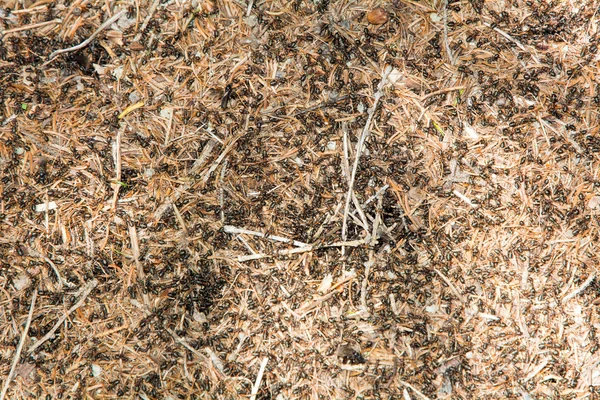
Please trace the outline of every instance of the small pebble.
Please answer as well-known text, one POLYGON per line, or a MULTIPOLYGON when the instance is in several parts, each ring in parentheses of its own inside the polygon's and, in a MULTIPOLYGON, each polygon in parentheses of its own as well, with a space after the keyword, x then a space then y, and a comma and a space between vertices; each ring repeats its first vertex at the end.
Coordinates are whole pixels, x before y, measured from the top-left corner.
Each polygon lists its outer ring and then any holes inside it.
POLYGON ((370 24, 377 25, 381 25, 385 23, 389 20, 389 15, 387 11, 383 8, 381 7, 377 7, 367 13, 367 20, 370 24))

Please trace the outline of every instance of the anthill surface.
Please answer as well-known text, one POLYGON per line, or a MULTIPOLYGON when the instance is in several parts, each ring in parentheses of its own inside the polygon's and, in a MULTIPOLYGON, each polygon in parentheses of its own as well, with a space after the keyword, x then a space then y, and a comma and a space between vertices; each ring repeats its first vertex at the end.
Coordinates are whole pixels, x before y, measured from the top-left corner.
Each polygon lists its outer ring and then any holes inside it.
POLYGON ((600 288, 598 272, 599 156, 598 1, 339 1, 191 0, 56 1, 4 0, 0 9, 0 368, 4 399, 592 399, 600 385, 597 299, 600 288))

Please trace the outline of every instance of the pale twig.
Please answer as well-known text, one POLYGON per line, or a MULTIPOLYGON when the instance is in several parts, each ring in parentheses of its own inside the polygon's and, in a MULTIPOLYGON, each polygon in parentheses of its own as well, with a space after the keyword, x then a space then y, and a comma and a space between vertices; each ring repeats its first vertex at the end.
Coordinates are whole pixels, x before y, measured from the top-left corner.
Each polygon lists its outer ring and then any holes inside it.
POLYGON ((352 200, 355 209, 354 212, 349 214, 352 218, 353 217, 355 213, 359 213, 360 221, 359 225, 363 226, 363 229, 368 233, 369 229, 369 225, 367 217, 362 209, 361 205, 354 192, 352 192, 352 200))
POLYGON ((121 150, 122 134, 122 129, 119 129, 116 136, 115 141, 113 144, 113 155, 115 167, 116 181, 113 185, 114 191, 112 208, 115 209, 117 204, 119 191, 122 184, 121 180, 122 170, 121 150))
POLYGON ((28 248, 28 254, 34 257, 38 257, 42 259, 50 265, 56 276, 59 290, 62 290, 64 282, 56 266, 53 262, 49 257, 45 256, 36 250, 32 248, 28 248))
POLYGON ((260 237, 274 241, 293 244, 294 246, 301 247, 305 247, 309 246, 308 244, 298 241, 278 236, 274 235, 267 235, 261 232, 253 231, 241 228, 239 228, 229 225, 225 225, 223 230, 227 233, 234 234, 245 234, 260 237))
POLYGON ((444 42, 447 55, 451 65, 454 65, 454 60, 451 48, 450 47, 448 37, 448 27, 447 23, 448 5, 448 0, 444 0, 443 8, 443 24, 444 22, 443 30, 444 42))
POLYGON ((207 347, 203 348, 207 354, 208 354, 211 361, 214 366, 224 375, 225 375, 224 365, 222 361, 218 356, 211 348, 207 347))
POLYGON ((564 297, 561 302, 564 304, 565 303, 576 296, 583 292, 592 282, 596 277, 596 273, 594 272, 587 278, 585 282, 572 292, 564 297))
POLYGON ((350 180, 350 174, 349 159, 348 130, 347 121, 343 121, 341 127, 342 125, 343 139, 343 154, 342 173, 349 182, 350 180))
POLYGON ((369 260, 365 264, 365 275, 361 283, 361 294, 360 292, 361 305, 364 312, 368 313, 367 298, 368 277, 370 273, 371 266, 375 264, 372 249, 369 253, 369 260))
MULTIPOLYGON (((342 174, 345 176, 348 183, 350 186, 351 177, 349 163, 349 146, 347 122, 342 123, 343 139, 343 154, 344 156, 342 166, 342 174)), ((368 221, 360 205, 360 203, 352 191, 352 201, 354 205, 355 209, 350 215, 354 220, 356 224, 363 227, 364 230, 368 232, 369 228, 368 221), (358 213, 361 220, 359 221, 353 216, 358 213)))
POLYGON ((261 363, 259 371, 255 382, 253 386, 250 398, 250 400, 255 400, 259 389, 266 366, 268 361, 268 357, 264 357, 261 363))
POLYGON ((453 86, 455 87, 450 87, 441 89, 427 94, 419 99, 423 101, 431 97, 453 91, 459 91, 465 89, 465 86, 453 86))
MULTIPOLYGON (((139 279, 143 281, 145 278, 143 267, 140 261, 140 256, 139 243, 136 226, 130 225, 128 228, 133 259, 136 266, 136 270, 138 274, 139 279)), ((150 302, 149 297, 147 293, 142 293, 142 297, 146 306, 150 308, 150 302)))
POLYGON ((299 319, 305 316, 317 307, 318 305, 332 297, 339 292, 338 288, 344 285, 348 282, 356 277, 356 274, 353 272, 348 275, 338 282, 331 286, 328 293, 323 295, 314 297, 312 300, 304 304, 296 309, 299 319))
POLYGON ((508 40, 514 43, 522 50, 530 54, 533 60, 538 64, 540 64, 540 62, 536 55, 527 49, 526 49, 524 45, 516 39, 511 36, 507 33, 495 26, 493 26, 487 22, 483 22, 484 25, 492 29, 508 40))
POLYGON ((139 42, 140 39, 142 35, 142 33, 146 28, 158 6, 160 4, 160 0, 154 0, 150 8, 147 16, 135 37, 134 38, 134 42, 139 42))
POLYGON ((208 170, 204 172, 203 181, 205 183, 207 182, 213 172, 217 169, 220 164, 230 151, 234 148, 236 143, 241 137, 245 135, 245 133, 241 133, 232 139, 225 148, 219 156, 214 162, 208 170))
POLYGON ((12 379, 22 351, 31 324, 33 312, 35 304, 37 297, 37 289, 35 289, 32 297, 29 311, 25 327, 22 333, 21 338, 16 351, 11 367, 10 371, 4 383, 4 386, 0 395, 0 400, 4 400, 4 399, 9 387, 9 385, 12 379))
POLYGON ((166 329, 176 341, 192 353, 196 355, 202 359, 202 360, 206 360, 206 356, 205 356, 200 352, 192 347, 192 346, 188 344, 186 340, 178 336, 172 329, 168 328, 166 328, 166 329))
MULTIPOLYGON (((392 69, 391 67, 387 67, 377 88, 374 99, 373 105, 369 111, 368 117, 360 137, 356 145, 355 158, 351 174, 348 191, 345 204, 342 227, 342 241, 346 241, 347 235, 347 221, 349 213, 350 204, 352 197, 353 188, 355 180, 361 153, 363 149, 364 143, 370 130, 370 126, 374 116, 380 99, 383 95, 383 89, 386 83, 388 76, 392 69)), ((342 248, 342 253, 344 253, 346 249, 342 248)))
POLYGON ((442 279, 449 287, 451 290, 464 305, 465 301, 463 297, 451 281, 440 271, 436 268, 434 268, 434 270, 442 279))
POLYGON ((402 380, 398 380, 401 384, 409 388, 413 391, 421 398, 424 400, 429 400, 429 398, 421 392, 414 387, 414 386, 409 383, 402 380))
MULTIPOLYGON (((335 242, 330 244, 318 245, 308 245, 304 247, 298 247, 290 249, 284 249, 277 251, 276 256, 290 255, 303 253, 321 249, 336 247, 356 247, 367 244, 367 243, 364 239, 351 241, 335 242)), ((236 261, 243 262, 250 261, 264 258, 275 257, 275 256, 269 254, 261 253, 254 254, 242 256, 238 256, 236 261)))
POLYGON ((61 19, 54 19, 54 20, 37 23, 28 25, 25 25, 1 32, 0 33, 0 37, 9 34, 19 32, 21 31, 34 29, 42 27, 47 25, 63 23, 61 19))
POLYGON ((454 189, 453 193, 460 199, 472 207, 476 207, 476 206, 469 198, 458 191, 454 189))
POLYGON ((225 178, 228 163, 226 159, 223 163, 223 168, 222 166, 219 182, 219 197, 220 213, 221 221, 224 225, 225 220, 224 211, 224 194, 225 190, 223 186, 223 182, 225 178))
POLYGON ((44 337, 34 344, 28 349, 28 353, 32 353, 44 343, 54 337, 54 334, 65 320, 67 319, 69 315, 77 309, 82 306, 88 296, 98 284, 98 281, 95 279, 85 285, 79 301, 75 304, 62 316, 59 319, 48 333, 44 337))
POLYGON ((68 48, 57 50, 50 54, 49 59, 42 66, 46 65, 53 60, 60 54, 79 50, 85 47, 93 41, 93 40, 98 34, 120 18, 127 10, 121 10, 106 21, 89 37, 85 40, 79 44, 68 48))
POLYGON ((187 235, 187 228, 184 219, 175 203, 172 203, 171 205, 173 209, 174 214, 178 222, 181 226, 181 228, 184 234, 187 235))
MULTIPOLYGON (((191 169, 188 175, 192 176, 198 172, 206 162, 213 150, 217 143, 216 139, 210 139, 206 144, 203 149, 201 153, 193 164, 191 169)), ((155 212, 154 216, 157 221, 161 219, 164 213, 168 210, 172 203, 176 202, 183 193, 189 189, 193 184, 190 182, 177 189, 173 195, 169 196, 169 198, 162 204, 158 208, 155 212)))

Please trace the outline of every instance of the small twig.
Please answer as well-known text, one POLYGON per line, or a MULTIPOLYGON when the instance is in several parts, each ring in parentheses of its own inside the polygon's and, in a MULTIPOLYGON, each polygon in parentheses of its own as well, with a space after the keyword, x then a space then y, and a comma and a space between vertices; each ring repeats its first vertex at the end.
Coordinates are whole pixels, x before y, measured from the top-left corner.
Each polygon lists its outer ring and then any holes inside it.
POLYGON ((113 185, 114 191, 113 198, 113 202, 112 206, 113 210, 116 209, 118 198, 120 188, 122 184, 121 180, 122 170, 121 150, 122 134, 122 129, 119 129, 117 133, 115 141, 113 145, 113 156, 115 165, 116 181, 113 185))
POLYGON ((46 65, 52 61, 60 54, 74 51, 79 50, 87 46, 98 34, 120 18, 127 10, 122 10, 109 19, 102 24, 91 36, 79 44, 68 48, 57 50, 50 54, 49 59, 42 66, 46 65))
POLYGON ((260 237, 274 241, 293 244, 294 246, 301 247, 308 247, 309 245, 305 243, 298 241, 278 236, 274 235, 267 235, 261 232, 253 231, 235 227, 230 225, 225 225, 223 230, 227 233, 234 234, 245 234, 260 237))
POLYGON ((202 359, 202 360, 206 360, 206 356, 205 356, 200 352, 192 347, 192 346, 188 344, 186 340, 178 336, 172 329, 168 328, 166 328, 166 329, 176 341, 192 353, 196 355, 202 359))
POLYGON ((453 193, 455 195, 464 202, 471 206, 472 207, 476 207, 476 205, 466 196, 461 193, 457 190, 454 190, 453 193))
POLYGON ((61 19, 54 19, 54 20, 37 23, 18 27, 0 32, 0 37, 1 37, 8 34, 19 32, 21 31, 34 29, 42 27, 47 25, 63 23, 61 19))
POLYGON ((277 251, 276 256, 272 255, 263 253, 259 253, 237 257, 237 261, 242 262, 250 261, 260 259, 273 257, 287 255, 297 254, 309 252, 316 250, 335 247, 359 247, 368 243, 363 239, 361 240, 347 241, 341 242, 337 242, 329 244, 321 245, 308 245, 304 247, 298 247, 290 249, 284 249, 277 251))
POLYGON ((255 382, 253 386, 250 398, 250 400, 255 400, 259 389, 266 366, 268 361, 268 357, 264 357, 261 363, 259 371, 255 382))
POLYGON ((12 379, 22 351, 25 341, 27 337, 31 322, 34 308, 37 297, 37 289, 34 290, 28 315, 25 327, 22 333, 21 338, 16 351, 11 367, 10 371, 4 383, 4 386, 0 395, 0 400, 4 400, 4 399, 9 387, 9 385, 12 379))
POLYGON ((17 118, 17 116, 16 114, 12 114, 11 116, 7 118, 2 122, 2 126, 4 126, 11 122, 15 119, 17 118))
POLYGON ((49 264, 52 269, 57 277, 58 289, 62 290, 64 282, 65 282, 62 278, 56 266, 50 258, 42 254, 36 250, 32 248, 27 248, 28 252, 31 256, 40 258, 49 264))
POLYGON ((205 346, 204 350, 209 356, 210 359, 212 363, 219 371, 222 374, 226 376, 223 363, 221 359, 218 356, 211 348, 205 346))
POLYGON ((356 273, 351 273, 335 284, 329 289, 329 292, 323 295, 314 297, 312 300, 304 304, 295 310, 300 318, 304 317, 309 313, 313 311, 318 305, 329 299, 339 292, 338 288, 344 285, 348 282, 356 277, 356 273))
POLYGON ((594 272, 587 278, 585 282, 572 292, 564 297, 561 302, 564 304, 565 303, 576 296, 583 292, 592 282, 596 277, 596 273, 594 272))
MULTIPOLYGON (((145 280, 145 276, 144 272, 143 267, 140 261, 140 256, 139 243, 136 226, 130 225, 128 228, 133 259, 136 266, 137 273, 140 280, 145 280)), ((150 301, 147 293, 143 293, 142 296, 145 305, 150 308, 150 301)))
POLYGON ((338 97, 333 100, 326 101, 299 111, 291 116, 296 117, 307 113, 312 111, 333 106, 339 102, 344 100, 350 97, 349 95, 345 95, 338 97))
POLYGON ((223 182, 225 178, 228 163, 226 159, 223 163, 223 168, 222 166, 219 182, 219 197, 220 213, 221 221, 224 225, 225 220, 224 209, 224 195, 225 190, 223 186, 223 182))
MULTIPOLYGON (((175 191, 172 195, 168 197, 166 201, 158 207, 154 214, 154 218, 159 221, 172 204, 176 202, 182 194, 186 192, 192 185, 192 182, 189 182, 184 185, 175 190, 175 191)), ((207 161, 218 142, 214 139, 210 139, 204 147, 201 153, 195 161, 191 169, 188 174, 188 176, 192 176, 198 172, 207 161)))
POLYGON ((440 271, 436 268, 434 268, 434 270, 442 279, 449 287, 451 290, 464 305, 465 301, 463 297, 458 290, 450 280, 440 271))
POLYGON ((140 39, 142 35, 142 33, 146 28, 158 6, 160 4, 160 0, 154 0, 144 21, 141 27, 138 31, 138 32, 134 38, 134 42, 139 42, 140 39))
POLYGON ((455 87, 444 88, 427 94, 420 99, 422 102, 431 97, 453 91, 461 90, 465 89, 465 86, 453 86, 455 87))
POLYGON ((413 391, 420 397, 424 400, 429 400, 429 398, 421 392, 414 387, 414 386, 409 383, 402 380, 398 380, 401 384, 409 388, 413 391))
MULTIPOLYGON (((346 241, 347 235, 347 220, 348 220, 350 204, 352 197, 353 188, 360 158, 366 138, 369 132, 371 124, 380 99, 383 95, 383 88, 386 84, 387 78, 392 69, 391 67, 387 67, 377 88, 377 93, 376 91, 373 105, 369 111, 367 120, 364 127, 358 142, 357 142, 353 167, 350 178, 348 191, 345 204, 342 227, 342 241, 346 241)), ((343 247, 342 251, 343 255, 345 251, 343 247)))
POLYGON ((365 274, 361 284, 360 294, 361 304, 364 312, 368 313, 367 296, 368 279, 370 272, 371 267, 375 264, 372 250, 369 250, 369 260, 365 264, 365 274))
POLYGON ((184 219, 175 203, 173 202, 171 205, 173 209, 174 214, 177 220, 181 227, 182 232, 183 230, 184 236, 188 234, 187 228, 184 219))
POLYGON ((59 319, 48 333, 41 339, 30 347, 27 352, 32 353, 44 343, 54 337, 54 334, 65 320, 67 319, 69 315, 77 309, 82 306, 88 296, 98 284, 98 281, 95 279, 87 283, 84 287, 79 301, 70 308, 67 313, 60 317, 59 319))
POLYGON ((220 164, 230 151, 234 148, 237 141, 248 132, 243 132, 230 140, 230 141, 225 148, 207 171, 205 171, 202 181, 205 183, 208 181, 212 173, 217 169, 220 164))
POLYGON ((536 55, 527 49, 526 49, 524 45, 516 39, 511 36, 507 33, 497 27, 493 26, 487 22, 483 22, 483 26, 484 25, 492 29, 508 40, 514 43, 522 50, 530 54, 533 60, 538 64, 540 64, 540 62, 536 55))
POLYGON ((446 51, 449 61, 451 65, 454 65, 454 58, 449 44, 448 35, 447 15, 448 13, 448 0, 444 0, 443 9, 443 21, 444 25, 443 28, 444 42, 446 51))

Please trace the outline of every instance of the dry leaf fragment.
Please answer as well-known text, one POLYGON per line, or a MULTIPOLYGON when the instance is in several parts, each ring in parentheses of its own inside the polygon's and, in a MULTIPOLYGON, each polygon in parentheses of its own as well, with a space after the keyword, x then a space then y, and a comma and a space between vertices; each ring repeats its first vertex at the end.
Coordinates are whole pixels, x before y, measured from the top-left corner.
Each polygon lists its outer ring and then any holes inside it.
POLYGON ((145 49, 145 47, 141 44, 138 42, 133 42, 129 45, 129 49, 132 51, 141 51, 145 49))

